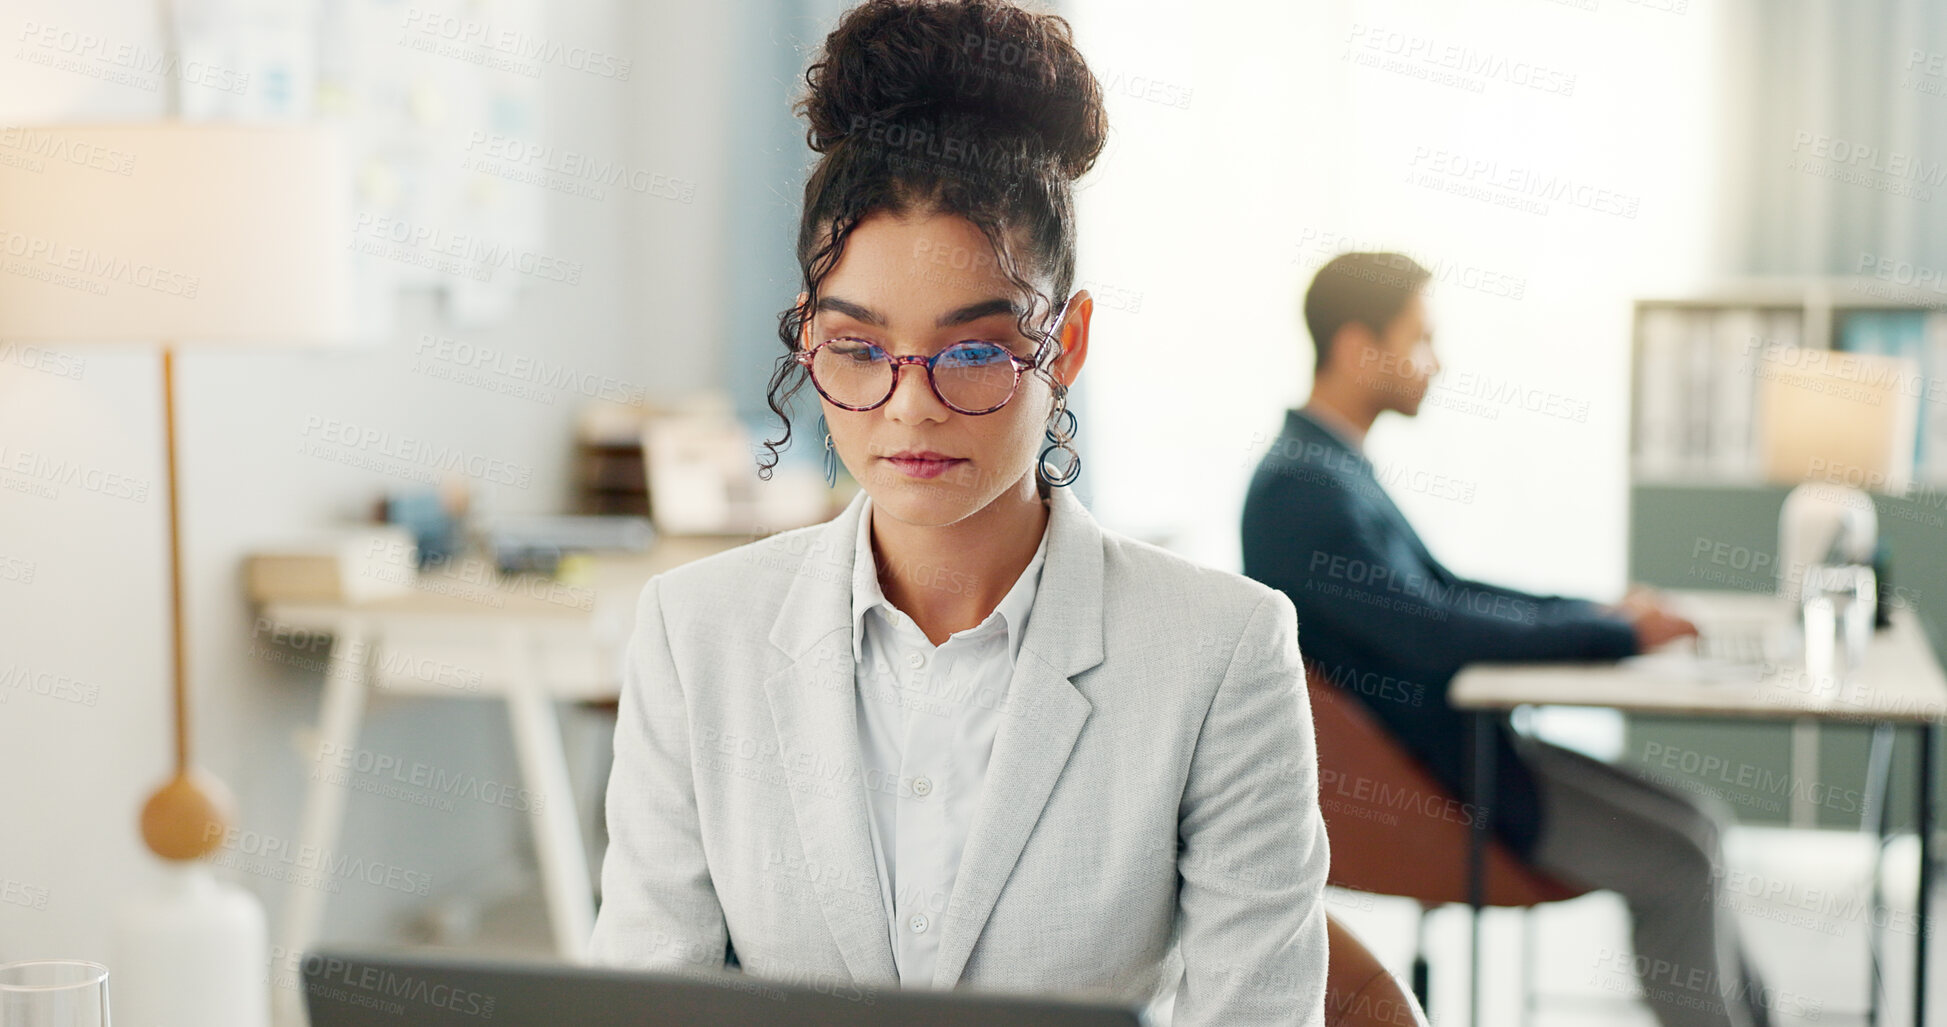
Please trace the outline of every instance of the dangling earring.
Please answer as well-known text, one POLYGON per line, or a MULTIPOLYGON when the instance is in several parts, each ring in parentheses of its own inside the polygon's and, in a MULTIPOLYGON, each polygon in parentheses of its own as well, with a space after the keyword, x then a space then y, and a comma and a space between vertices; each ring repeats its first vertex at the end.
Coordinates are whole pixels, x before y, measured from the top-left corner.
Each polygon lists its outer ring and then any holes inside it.
POLYGON ((1041 478, 1053 487, 1067 486, 1078 477, 1081 466, 1080 454, 1070 445, 1075 436, 1078 426, 1077 420, 1066 404, 1066 386, 1056 382, 1054 387, 1055 407, 1044 435, 1051 444, 1041 452, 1039 470, 1041 478), (1066 454, 1066 466, 1052 472, 1049 463, 1050 454, 1058 451, 1066 454))
POLYGON ((820 429, 823 434, 823 468, 825 480, 828 488, 835 487, 838 461, 835 452, 833 440, 828 428, 824 415, 820 414, 820 429))

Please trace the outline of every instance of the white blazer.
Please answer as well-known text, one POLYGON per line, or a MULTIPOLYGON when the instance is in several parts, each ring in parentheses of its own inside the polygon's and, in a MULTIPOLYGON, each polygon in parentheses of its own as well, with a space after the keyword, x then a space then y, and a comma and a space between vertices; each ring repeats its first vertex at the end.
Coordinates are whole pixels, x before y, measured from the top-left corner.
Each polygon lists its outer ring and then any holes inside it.
MULTIPOLYGON (((934 986, 1078 995, 1146 1004, 1174 1027, 1323 1024, 1327 947, 1322 893, 1329 859, 1294 607, 1284 593, 1103 528, 1067 489, 1053 489, 1046 560, 955 887, 944 916, 934 986)), ((899 986, 868 826, 851 649, 851 579, 862 493, 834 520, 774 535, 661 574, 644 587, 628 655, 606 806, 610 838, 590 954, 597 962, 649 969, 725 965, 727 946, 745 973, 857 996, 899 986)))

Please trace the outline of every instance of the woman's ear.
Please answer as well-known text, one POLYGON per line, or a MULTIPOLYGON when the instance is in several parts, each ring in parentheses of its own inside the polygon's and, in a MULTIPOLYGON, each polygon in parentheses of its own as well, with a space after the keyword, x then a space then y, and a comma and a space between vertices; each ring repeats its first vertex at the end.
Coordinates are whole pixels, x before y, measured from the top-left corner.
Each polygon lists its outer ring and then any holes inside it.
POLYGON ((1062 352, 1051 368, 1054 377, 1065 386, 1072 386, 1086 359, 1093 306, 1092 296, 1085 289, 1077 291, 1069 301, 1063 322, 1058 332, 1062 352))
POLYGON ((808 298, 808 292, 800 291, 796 298, 796 305, 802 312, 798 343, 801 350, 808 347, 811 334, 811 312, 803 310, 808 298))

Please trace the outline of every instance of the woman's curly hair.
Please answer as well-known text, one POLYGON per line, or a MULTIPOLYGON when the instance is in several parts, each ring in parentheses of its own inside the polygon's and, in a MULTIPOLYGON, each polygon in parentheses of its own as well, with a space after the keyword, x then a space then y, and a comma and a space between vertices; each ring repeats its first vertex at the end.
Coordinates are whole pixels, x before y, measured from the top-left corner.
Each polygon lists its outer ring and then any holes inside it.
MULTIPOLYGON (((1105 144, 1106 122, 1101 88, 1072 42, 1070 27, 1060 16, 1030 12, 1003 0, 867 0, 844 14, 805 73, 806 89, 794 109, 808 121, 807 142, 819 157, 806 182, 797 247, 805 299, 779 314, 779 337, 785 349, 768 384, 768 405, 784 424, 783 437, 763 443, 769 452, 758 473, 767 480, 792 433, 786 406, 808 379, 795 357, 805 324, 818 304, 822 280, 839 261, 848 235, 863 218, 875 212, 941 212, 965 217, 992 243, 1004 276, 1038 302, 1020 314, 1023 334, 1046 344, 1054 340, 1029 323, 1070 292, 1075 268, 1075 219, 1070 183, 1092 167, 1105 144), (1054 296, 1041 293, 1033 280, 1052 280, 1054 296)), ((1056 343, 1035 371, 1056 387, 1046 367, 1058 350, 1056 343)))

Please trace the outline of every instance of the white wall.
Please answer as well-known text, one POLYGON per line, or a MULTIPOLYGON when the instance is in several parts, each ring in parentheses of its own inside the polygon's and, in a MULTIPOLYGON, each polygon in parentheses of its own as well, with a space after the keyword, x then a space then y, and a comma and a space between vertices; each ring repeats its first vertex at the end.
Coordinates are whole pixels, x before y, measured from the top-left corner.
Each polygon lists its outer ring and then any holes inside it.
MULTIPOLYGON (((548 33, 633 59, 630 82, 545 68, 545 141, 698 183, 690 204, 612 189, 605 201, 548 193, 548 247, 587 268, 580 284, 529 283, 507 320, 484 330, 452 326, 430 295, 404 297, 395 336, 367 352, 286 354, 189 351, 179 362, 183 507, 190 648, 199 760, 238 794, 242 827, 293 843, 307 764, 298 743, 315 716, 320 674, 263 656, 238 577, 244 553, 365 512, 377 494, 403 480, 297 452, 309 417, 333 418, 453 445, 533 470, 528 488, 475 483, 484 506, 505 511, 559 511, 568 501, 572 424, 581 396, 562 390, 544 402, 442 380, 415 369, 414 342, 423 330, 559 361, 663 395, 718 382, 722 286, 720 113, 707 100, 721 94, 723 13, 713 5, 605 2, 547 5, 548 33)), ((68 379, 0 359, 0 467, 25 451, 149 482, 145 503, 62 486, 54 499, 0 488, 0 672, 52 673, 99 688, 92 707, 16 690, 0 698, 0 960, 63 956, 105 959, 114 910, 156 876, 136 828, 138 805, 169 771, 165 532, 158 365, 153 352, 134 348, 73 349, 83 373, 68 379)), ((31 21, 155 48, 152 6, 139 0, 0 1, 0 123, 155 118, 160 95, 20 60, 14 38, 31 21)), ((449 814, 353 791, 341 851, 427 876, 434 896, 467 889, 471 873, 526 853, 524 814, 465 801, 449 814)), ((456 772, 512 780, 505 714, 494 705, 378 699, 369 709, 364 747, 456 772)), ((351 880, 327 901, 326 937, 373 938, 393 934, 423 899, 351 880)), ((263 897, 276 923, 285 886, 264 876, 224 871, 263 897)))
POLYGON ((1548 591, 1614 596, 1624 583, 1629 299, 1690 282, 1713 267, 1717 138, 1714 73, 1720 29, 1715 4, 1604 0, 1595 8, 1530 0, 1451 4, 1430 0, 1331 0, 1320 4, 1075 0, 1076 37, 1110 92, 1111 149, 1081 199, 1083 277, 1139 300, 1099 312, 1084 382, 1094 414, 1082 441, 1106 521, 1175 532, 1181 549, 1216 565, 1237 570, 1239 517, 1248 476, 1284 417, 1309 391, 1312 350, 1299 313, 1304 288, 1323 261, 1346 249, 1401 250, 1486 287, 1436 283, 1432 301, 1445 383, 1415 421, 1382 417, 1367 447, 1378 466, 1449 476, 1425 490, 1390 489, 1433 550, 1460 573, 1548 591), (1634 218, 1553 201, 1545 213, 1526 212, 1420 184, 1418 171, 1477 185, 1496 174, 1557 175, 1634 200, 1634 218), (1448 83, 1420 76, 1444 70, 1424 55, 1455 53, 1497 70, 1448 83), (1508 385, 1584 418, 1533 414, 1499 397, 1508 385), (1441 165, 1453 161, 1496 169, 1455 177, 1441 165), (1436 400, 1482 399, 1485 411, 1436 400))

